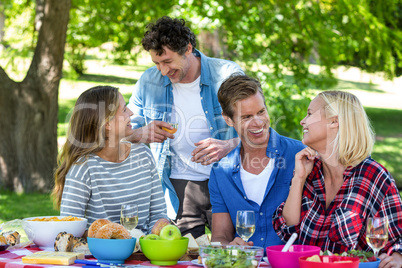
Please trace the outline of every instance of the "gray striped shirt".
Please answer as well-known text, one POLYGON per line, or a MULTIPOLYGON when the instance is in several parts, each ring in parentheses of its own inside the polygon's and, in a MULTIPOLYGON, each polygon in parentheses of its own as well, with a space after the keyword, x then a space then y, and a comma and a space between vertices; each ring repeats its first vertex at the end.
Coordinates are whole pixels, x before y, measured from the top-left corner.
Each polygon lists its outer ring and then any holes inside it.
POLYGON ((166 206, 161 184, 155 166, 154 159, 148 147, 142 144, 132 144, 130 155, 123 161, 119 163, 111 162, 105 160, 92 153, 84 163, 77 163, 72 166, 67 174, 61 202, 60 215, 65 216, 70 215, 80 217, 84 217, 88 219, 88 226, 97 219, 105 218, 118 223, 120 220, 120 209, 122 204, 127 203, 136 203, 138 206, 138 212, 139 220, 137 228, 149 234, 153 225, 159 218, 166 218, 166 206))

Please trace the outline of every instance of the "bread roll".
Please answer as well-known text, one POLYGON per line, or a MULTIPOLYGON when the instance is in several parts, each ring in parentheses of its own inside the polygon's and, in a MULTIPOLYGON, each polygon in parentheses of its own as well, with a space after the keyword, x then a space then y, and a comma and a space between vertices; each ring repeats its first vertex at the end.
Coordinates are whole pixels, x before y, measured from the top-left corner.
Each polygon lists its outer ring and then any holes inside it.
POLYGON ((78 243, 83 242, 87 243, 86 242, 86 239, 81 237, 73 237, 73 246, 78 243))
POLYGON ((102 227, 107 224, 112 223, 110 220, 106 219, 99 219, 95 221, 90 225, 90 226, 88 230, 88 237, 95 238, 96 236, 97 231, 102 227))
POLYGON ((72 252, 81 253, 83 253, 85 255, 91 255, 91 253, 88 247, 88 244, 83 238, 82 241, 77 242, 73 245, 72 250, 72 252))
POLYGON ((65 232, 60 232, 56 237, 54 245, 54 249, 55 251, 66 252, 71 252, 71 248, 72 250, 74 236, 65 232))
POLYGON ((96 233, 96 234, 95 238, 106 239, 131 239, 131 234, 129 233, 125 227, 120 224, 116 223, 110 223, 101 227, 96 233))

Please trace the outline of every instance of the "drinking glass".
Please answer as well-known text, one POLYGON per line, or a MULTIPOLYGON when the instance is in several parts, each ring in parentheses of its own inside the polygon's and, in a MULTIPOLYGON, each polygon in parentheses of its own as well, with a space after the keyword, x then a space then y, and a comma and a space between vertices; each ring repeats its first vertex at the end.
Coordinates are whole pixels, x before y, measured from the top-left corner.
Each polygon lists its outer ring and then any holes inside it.
MULTIPOLYGON (((176 132, 178 128, 178 120, 173 117, 173 114, 175 113, 169 112, 164 112, 163 115, 162 121, 169 123, 173 128, 174 129, 168 129, 164 127, 162 127, 162 129, 172 134, 176 133, 176 132)), ((167 155, 172 155, 172 151, 171 153, 170 148, 171 150, 170 145, 171 139, 167 139, 166 147, 162 152, 162 154, 167 155)))
POLYGON ((368 219, 366 233, 366 240, 369 246, 373 249, 376 258, 377 257, 380 250, 381 249, 385 246, 388 240, 388 219, 385 217, 372 217, 368 219))
POLYGON ((169 129, 164 127, 162 127, 162 129, 172 134, 175 134, 178 128, 178 123, 167 122, 169 125, 173 127, 173 129, 169 129))
POLYGON ((138 208, 137 204, 125 204, 121 205, 121 210, 120 223, 129 231, 130 231, 135 228, 138 224, 138 208))
POLYGON ((238 212, 237 210, 236 225, 236 231, 239 236, 245 241, 248 242, 249 238, 254 234, 255 230, 255 218, 254 211, 246 210, 239 210, 238 212))

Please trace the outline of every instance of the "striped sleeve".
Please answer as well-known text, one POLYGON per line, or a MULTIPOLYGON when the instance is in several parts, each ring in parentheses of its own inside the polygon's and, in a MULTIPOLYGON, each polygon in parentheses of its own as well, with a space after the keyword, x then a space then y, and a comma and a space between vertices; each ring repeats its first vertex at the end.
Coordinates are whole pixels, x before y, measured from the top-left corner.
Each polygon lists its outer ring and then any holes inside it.
POLYGON ((60 216, 67 216, 86 217, 85 213, 86 209, 91 193, 90 180, 87 163, 81 164, 74 164, 70 169, 66 176, 66 179, 62 196, 60 211, 60 216))
MULTIPOLYGON (((146 150, 148 160, 150 164, 150 169, 152 185, 150 205, 150 227, 152 227, 158 219, 167 217, 166 212, 166 205, 164 196, 161 183, 156 167, 155 162, 150 150, 146 146, 145 150, 146 150)), ((149 232, 152 230, 148 230, 149 232)))

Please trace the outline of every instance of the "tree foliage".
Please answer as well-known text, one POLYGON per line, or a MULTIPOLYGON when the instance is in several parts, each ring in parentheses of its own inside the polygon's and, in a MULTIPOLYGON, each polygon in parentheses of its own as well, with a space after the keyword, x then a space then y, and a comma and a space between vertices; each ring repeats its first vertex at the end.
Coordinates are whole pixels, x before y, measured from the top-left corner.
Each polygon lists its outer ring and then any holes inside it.
POLYGON ((175 0, 159 1, 151 8, 147 1, 130 1, 124 0, 104 1, 82 0, 73 0, 73 5, 67 38, 67 50, 72 53, 69 62, 78 73, 82 74, 84 70, 83 60, 85 56, 86 49, 100 46, 102 44, 109 42, 113 45, 113 56, 116 61, 123 63, 130 59, 135 59, 141 45, 141 39, 144 33, 145 26, 156 18, 170 13, 174 6, 175 0))
POLYGON ((193 0, 184 2, 179 13, 184 14, 196 21, 203 21, 206 26, 213 30, 218 30, 226 45, 226 50, 221 53, 246 64, 249 72, 254 71, 265 84, 265 90, 274 120, 279 129, 296 138, 301 135, 297 125, 306 109, 306 89, 310 87, 325 89, 334 84, 332 69, 340 63, 355 65, 369 72, 383 72, 389 80, 395 76, 398 62, 402 60, 401 1, 395 0, 368 1, 336 0, 311 1, 303 0, 276 1, 206 0, 193 0), (318 74, 309 73, 309 63, 316 63, 322 68, 318 74), (255 64, 268 66, 267 70, 253 68, 255 64))

